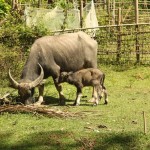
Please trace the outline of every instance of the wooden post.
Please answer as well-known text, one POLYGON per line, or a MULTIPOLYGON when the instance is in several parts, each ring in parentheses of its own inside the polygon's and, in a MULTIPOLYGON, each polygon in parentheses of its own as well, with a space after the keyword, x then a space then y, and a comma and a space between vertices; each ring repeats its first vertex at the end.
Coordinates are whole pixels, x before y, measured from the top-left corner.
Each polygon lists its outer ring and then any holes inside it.
POLYGON ((83 2, 84 1, 80 0, 80 26, 82 29, 83 25, 83 2))
POLYGON ((144 128, 144 134, 147 134, 147 125, 145 113, 143 110, 143 116, 144 128))
POLYGON ((137 25, 139 21, 138 18, 139 20, 139 15, 138 4, 138 0, 135 0, 135 22, 137 25))
POLYGON ((87 0, 83 0, 83 6, 84 8, 87 4, 87 0))
POLYGON ((53 2, 53 0, 48 0, 47 2, 48 4, 52 4, 53 2))
POLYGON ((17 10, 18 8, 18 0, 12 0, 12 8, 13 10, 17 10))
POLYGON ((139 20, 139 15, 138 4, 138 0, 135 0, 135 19, 136 27, 135 25, 136 39, 136 62, 139 63, 140 61, 140 52, 139 47, 138 34, 139 30, 138 26, 139 20))
POLYGON ((113 7, 112 20, 112 24, 115 25, 115 19, 116 21, 115 16, 115 0, 113 0, 113 7))
POLYGON ((116 60, 118 63, 120 59, 121 45, 121 26, 120 28, 121 20, 121 8, 118 8, 118 25, 117 30, 118 28, 117 42, 117 53, 116 60))
POLYGON ((12 0, 12 9, 16 8, 15 7, 15 0, 12 0))
POLYGON ((107 10, 108 14, 109 24, 110 26, 110 0, 107 0, 107 10))
POLYGON ((68 12, 68 5, 69 1, 67 0, 65 0, 64 14, 64 18, 63 25, 62 24, 61 29, 64 31, 65 30, 67 26, 67 22, 68 12))
POLYGON ((40 8, 42 1, 43 0, 38 0, 38 8, 40 8))

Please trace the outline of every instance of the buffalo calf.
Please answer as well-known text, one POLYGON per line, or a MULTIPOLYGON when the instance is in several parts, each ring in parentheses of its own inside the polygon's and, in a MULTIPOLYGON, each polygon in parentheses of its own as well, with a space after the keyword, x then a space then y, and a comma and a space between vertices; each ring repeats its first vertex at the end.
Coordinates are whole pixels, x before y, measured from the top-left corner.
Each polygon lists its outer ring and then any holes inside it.
POLYGON ((86 86, 92 86, 93 88, 92 99, 89 101, 94 103, 94 105, 97 105, 102 96, 102 94, 104 94, 105 104, 109 103, 108 102, 107 93, 107 91, 104 85, 105 74, 101 71, 99 69, 91 68, 86 68, 88 69, 83 69, 76 72, 63 72, 60 74, 59 81, 60 83, 64 82, 68 82, 68 83, 73 85, 76 86, 77 90, 77 95, 76 99, 74 103, 74 105, 80 105, 80 99, 82 95, 82 88, 86 86))

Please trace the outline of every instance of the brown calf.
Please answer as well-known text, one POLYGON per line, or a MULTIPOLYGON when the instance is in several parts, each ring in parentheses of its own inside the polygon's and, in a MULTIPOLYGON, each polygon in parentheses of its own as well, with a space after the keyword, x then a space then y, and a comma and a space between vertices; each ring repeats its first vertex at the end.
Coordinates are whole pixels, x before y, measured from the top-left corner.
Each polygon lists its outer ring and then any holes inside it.
POLYGON ((103 93, 104 95, 105 103, 103 104, 107 104, 108 103, 107 92, 107 91, 104 85, 105 74, 101 71, 99 69, 91 68, 86 68, 88 69, 83 69, 73 73, 74 72, 62 72, 59 79, 59 82, 68 82, 68 83, 76 86, 77 90, 77 95, 76 99, 74 103, 74 105, 80 105, 80 99, 82 96, 82 88, 86 86, 91 86, 93 87, 92 100, 91 98, 90 102, 94 102, 94 105, 97 105, 102 96, 103 93))

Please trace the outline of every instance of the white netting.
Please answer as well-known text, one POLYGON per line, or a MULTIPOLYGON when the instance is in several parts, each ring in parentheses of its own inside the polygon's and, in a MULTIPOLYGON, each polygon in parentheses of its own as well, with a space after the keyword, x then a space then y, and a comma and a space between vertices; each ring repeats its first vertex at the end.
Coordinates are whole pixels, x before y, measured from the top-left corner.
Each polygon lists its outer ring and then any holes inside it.
MULTIPOLYGON (((60 30, 61 30, 64 24, 65 16, 63 9, 56 7, 53 9, 46 9, 40 8, 26 7, 25 9, 26 25, 30 27, 35 26, 43 26, 49 30, 53 31, 60 30)), ((83 27, 88 28, 93 27, 97 27, 98 25, 95 9, 93 1, 91 3, 86 6, 83 10, 84 18, 84 22, 83 27)), ((72 9, 67 12, 67 17, 65 27, 65 29, 73 29, 80 28, 80 11, 77 9, 72 9)))

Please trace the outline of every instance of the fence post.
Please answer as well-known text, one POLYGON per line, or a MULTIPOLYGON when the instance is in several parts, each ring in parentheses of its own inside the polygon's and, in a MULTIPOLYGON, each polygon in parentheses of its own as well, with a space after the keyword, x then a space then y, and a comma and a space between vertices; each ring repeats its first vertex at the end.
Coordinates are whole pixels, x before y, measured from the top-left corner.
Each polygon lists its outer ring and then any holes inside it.
POLYGON ((115 25, 115 19, 116 21, 115 16, 115 0, 113 0, 113 5, 112 18, 112 24, 115 25))
POLYGON ((145 112, 143 110, 143 116, 144 128, 144 134, 147 134, 147 125, 145 112))
POLYGON ((109 22, 109 26, 110 24, 110 0, 107 0, 107 10, 109 22))
POLYGON ((120 28, 121 20, 121 8, 118 8, 118 25, 117 30, 118 28, 117 42, 117 52, 116 61, 119 62, 120 58, 121 44, 121 26, 120 28))
POLYGON ((82 29, 83 25, 83 2, 84 1, 80 0, 80 26, 82 29))
POLYGON ((12 0, 12 9, 17 10, 18 8, 18 0, 12 0))
POLYGON ((139 21, 139 15, 138 4, 138 0, 135 0, 135 23, 136 23, 135 27, 136 41, 136 62, 139 63, 140 61, 140 53, 139 46, 138 35, 139 29, 138 25, 139 21))
POLYGON ((42 1, 43 0, 38 0, 38 8, 40 8, 42 1))

